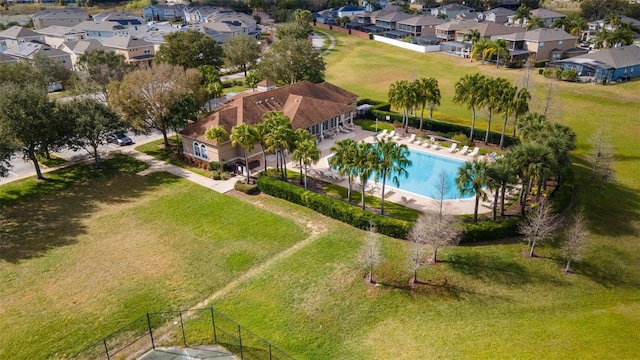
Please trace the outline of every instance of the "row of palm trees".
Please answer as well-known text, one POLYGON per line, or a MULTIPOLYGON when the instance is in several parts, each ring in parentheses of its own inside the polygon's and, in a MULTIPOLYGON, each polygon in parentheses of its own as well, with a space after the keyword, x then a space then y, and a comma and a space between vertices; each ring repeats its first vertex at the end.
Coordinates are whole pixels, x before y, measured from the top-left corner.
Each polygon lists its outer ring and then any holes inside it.
POLYGON ((384 214, 384 208, 386 181, 390 179, 396 187, 400 185, 399 177, 407 177, 408 173, 406 169, 411 166, 411 162, 408 158, 409 151, 406 145, 383 139, 377 139, 375 144, 364 142, 357 142, 348 138, 335 142, 331 150, 333 154, 329 161, 330 166, 348 179, 348 187, 347 200, 351 202, 353 179, 359 179, 361 186, 361 206, 365 210, 365 190, 370 177, 374 176, 376 182, 382 181, 381 196, 381 214, 384 214))
POLYGON ((477 221, 480 200, 487 200, 487 194, 482 190, 487 186, 494 194, 492 214, 493 221, 497 219, 497 208, 500 203, 500 215, 504 217, 504 210, 505 196, 509 185, 514 185, 520 181, 522 185, 519 201, 521 208, 521 215, 525 215, 525 211, 529 195, 536 187, 536 200, 540 201, 542 193, 549 178, 555 178, 559 186, 562 179, 563 170, 570 165, 569 152, 575 149, 575 134, 568 126, 548 121, 544 115, 534 113, 530 113, 519 123, 521 143, 510 148, 506 156, 491 163, 476 159, 460 168, 456 178, 456 182, 461 193, 475 195, 474 221, 477 221))
MULTIPOLYGON (((219 148, 221 142, 228 138, 232 141, 232 146, 242 146, 244 160, 247 167, 247 177, 246 182, 250 183, 250 177, 248 165, 248 156, 253 150, 256 145, 260 145, 262 150, 264 169, 266 170, 267 163, 266 159, 267 153, 276 153, 276 170, 281 172, 283 180, 287 181, 287 152, 292 153, 292 159, 300 164, 300 177, 307 189, 307 173, 309 166, 319 160, 320 152, 317 146, 316 138, 305 129, 293 130, 290 119, 280 111, 272 111, 264 114, 260 123, 254 125, 240 124, 232 127, 230 135, 223 125, 210 128, 205 134, 205 138, 215 141, 219 148)), ((220 157, 220 169, 222 169, 222 161, 220 157)))
POLYGON ((388 93, 389 104, 397 108, 403 109, 403 127, 408 129, 409 113, 421 107, 421 113, 419 129, 422 130, 425 108, 429 109, 429 117, 433 119, 433 111, 440 105, 441 97, 441 93, 436 79, 431 77, 422 77, 411 82, 404 80, 399 80, 390 85, 388 93))
POLYGON ((511 116, 516 120, 513 136, 517 135, 516 134, 517 121, 528 113, 531 96, 530 92, 525 88, 519 88, 505 79, 500 77, 494 78, 477 73, 473 75, 465 75, 455 83, 455 92, 453 100, 455 103, 464 104, 472 111, 472 120, 469 138, 473 139, 475 128, 476 110, 483 108, 488 111, 488 124, 484 141, 485 145, 489 142, 489 138, 493 114, 502 114, 504 118, 501 135, 500 144, 500 148, 504 148, 506 128, 511 116))

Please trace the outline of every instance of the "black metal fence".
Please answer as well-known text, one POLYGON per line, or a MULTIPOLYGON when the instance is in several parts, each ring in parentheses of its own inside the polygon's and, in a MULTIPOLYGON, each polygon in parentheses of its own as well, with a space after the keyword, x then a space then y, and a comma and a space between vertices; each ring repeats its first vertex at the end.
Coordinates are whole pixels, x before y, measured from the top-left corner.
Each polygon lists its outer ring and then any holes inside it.
POLYGON ((242 359, 255 360, 294 360, 294 358, 217 310, 212 307, 206 308, 148 313, 123 326, 99 341, 92 344, 69 359, 107 359, 139 357, 150 350, 162 347, 195 347, 210 344, 215 344, 221 346, 242 359))

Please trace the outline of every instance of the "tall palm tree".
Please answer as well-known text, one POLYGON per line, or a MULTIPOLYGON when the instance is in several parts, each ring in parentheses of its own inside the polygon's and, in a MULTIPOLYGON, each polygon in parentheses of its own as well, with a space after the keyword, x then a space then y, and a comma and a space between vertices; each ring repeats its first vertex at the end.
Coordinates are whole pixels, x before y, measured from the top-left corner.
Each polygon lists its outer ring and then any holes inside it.
POLYGON ((475 196, 474 218, 474 222, 477 222, 478 218, 478 209, 480 200, 486 200, 486 195, 482 189, 487 185, 488 180, 487 173, 487 162, 476 159, 472 161, 468 161, 458 170, 458 174, 456 178, 456 182, 459 190, 462 195, 471 194, 475 196))
POLYGON ((476 116, 475 108, 479 106, 484 95, 485 84, 487 79, 482 74, 477 73, 473 75, 466 75, 455 83, 455 94, 453 100, 455 103, 466 104, 472 113, 472 123, 469 137, 473 142, 476 116))
POLYGON ((635 36, 634 32, 630 28, 621 26, 612 31, 609 35, 607 39, 608 47, 613 47, 618 45, 616 44, 628 45, 632 44, 635 36))
POLYGON ((389 103, 396 108, 403 110, 403 127, 408 127, 408 118, 409 112, 417 103, 417 93, 415 88, 412 84, 405 80, 399 80, 390 85, 388 95, 389 103))
POLYGON ((482 55, 486 58, 490 58, 496 55, 496 67, 499 67, 501 58, 504 58, 506 63, 506 59, 509 55, 508 46, 505 39, 497 39, 494 41, 490 41, 488 48, 487 47, 482 55))
POLYGON ((374 147, 371 143, 363 142, 359 142, 356 147, 356 151, 354 165, 354 171, 359 178, 362 186, 361 193, 362 209, 365 209, 365 191, 368 179, 373 174, 374 174, 378 165, 378 159, 376 151, 374 147))
POLYGON ((463 41, 469 42, 473 45, 478 41, 480 40, 481 36, 480 32, 476 29, 469 29, 463 38, 463 41))
POLYGON ((313 135, 310 134, 308 130, 300 128, 300 129, 295 130, 293 137, 293 145, 292 160, 299 162, 300 176, 300 183, 305 183, 305 190, 306 188, 306 174, 303 178, 303 162, 304 158, 299 155, 294 159, 293 156, 299 144, 303 143, 307 140, 311 140, 317 143, 313 135))
POLYGON ((499 95, 497 111, 498 112, 504 115, 503 127, 502 128, 500 143, 500 147, 502 150, 504 143, 504 138, 509 115, 513 112, 514 108, 515 99, 517 92, 517 87, 509 84, 501 90, 499 95))
POLYGON ((381 214, 384 215, 384 205, 386 181, 389 176, 395 186, 399 188, 399 176, 403 176, 406 178, 408 175, 406 168, 412 164, 408 158, 409 154, 409 150, 405 144, 400 145, 393 141, 388 141, 384 139, 376 140, 375 150, 377 154, 377 165, 375 171, 376 175, 375 176, 376 181, 382 180, 381 214))
POLYGON ((351 198, 353 178, 357 173, 354 165, 356 161, 355 158, 358 144, 351 138, 347 138, 336 141, 331 148, 333 155, 329 160, 329 165, 339 173, 344 176, 347 176, 348 182, 348 191, 347 198, 349 202, 351 202, 351 198))
POLYGON ((533 186, 534 182, 539 186, 545 179, 545 175, 550 173, 550 169, 555 166, 555 160, 551 149, 546 145, 533 142, 526 142, 512 147, 506 156, 514 166, 517 174, 523 181, 523 187, 520 198, 521 211, 521 215, 525 215, 526 203, 527 198, 533 186))
POLYGON ((229 136, 227 130, 221 125, 209 128, 205 133, 205 138, 207 139, 216 141, 217 151, 218 149, 219 169, 219 173, 222 177, 223 164, 221 154, 220 142, 229 136))
POLYGON ((588 29, 588 24, 586 19, 580 16, 574 16, 576 17, 572 17, 570 22, 568 26, 569 27, 564 29, 569 33, 574 36, 579 36, 581 37, 582 32, 587 29, 588 29))
POLYGON ((487 81, 486 88, 486 92, 484 97, 481 102, 482 106, 486 107, 488 111, 488 121, 487 128, 484 141, 485 144, 488 144, 491 128, 492 116, 495 111, 499 108, 502 95, 502 92, 507 88, 511 86, 508 80, 498 77, 500 78, 491 78, 487 81))
POLYGON ((292 154, 292 158, 296 161, 300 161, 304 169, 304 186, 306 190, 308 186, 307 176, 308 168, 311 164, 317 163, 319 159, 320 152, 317 146, 316 140, 311 138, 308 138, 297 141, 295 149, 292 154))
POLYGON ((544 28, 546 27, 546 25, 543 19, 538 16, 532 16, 527 22, 526 26, 526 30, 532 30, 544 28))
POLYGON ((427 101, 429 110, 429 118, 433 120, 433 110, 440 106, 441 96, 440 88, 439 88, 437 80, 431 78, 432 83, 427 101))
POLYGON ((268 142, 271 149, 274 149, 277 155, 277 160, 279 163, 279 167, 282 171, 282 177, 286 182, 288 175, 286 165, 286 151, 292 147, 294 135, 291 124, 287 123, 288 124, 279 124, 269 133, 268 142))
POLYGON ((433 119, 433 109, 440 105, 441 95, 437 80, 431 77, 427 78, 424 77, 414 80, 413 84, 416 94, 416 103, 421 106, 421 115, 419 129, 422 131, 424 114, 424 110, 428 105, 429 111, 429 117, 433 119))
POLYGON ((542 131, 543 127, 546 122, 546 118, 543 114, 535 113, 528 113, 520 122, 518 125, 519 133, 519 138, 521 142, 529 142, 535 139, 535 136, 542 131))
POLYGON ((486 51, 491 45, 492 41, 485 38, 482 38, 474 44, 472 46, 470 57, 477 60, 479 57, 481 60, 481 64, 484 64, 486 51))
POLYGON ((516 130, 518 126, 519 119, 526 115, 529 111, 529 102, 531 99, 531 95, 527 88, 521 88, 518 92, 515 99, 513 111, 514 121, 513 131, 512 136, 516 138, 516 130))
POLYGON ((551 25, 550 24, 550 28, 554 29, 556 28, 560 28, 567 32, 568 32, 572 22, 571 18, 567 17, 560 17, 553 21, 551 25))
POLYGON ((247 176, 246 183, 249 184, 250 180, 250 173, 248 161, 248 156, 247 151, 252 151, 258 139, 256 129, 246 124, 241 124, 233 127, 231 133, 230 138, 234 147, 238 145, 243 148, 244 159, 246 170, 247 176))
POLYGON ((487 176, 493 180, 495 193, 493 212, 493 220, 496 220, 497 214, 497 209, 498 199, 500 202, 500 216, 504 216, 505 207, 504 206, 506 189, 508 185, 516 183, 517 179, 515 168, 508 158, 499 158, 488 166, 487 171, 487 176))
POLYGON ((516 11, 513 17, 513 22, 519 24, 524 24, 525 20, 526 20, 530 19, 530 13, 531 9, 527 6, 521 5, 516 11))
POLYGON ((276 152, 276 169, 280 170, 281 161, 280 160, 281 155, 277 148, 272 141, 276 130, 280 126, 290 126, 290 119, 281 111, 269 111, 262 116, 262 122, 257 125, 259 143, 262 148, 264 164, 264 168, 266 171, 266 155, 267 151, 272 152, 276 152))

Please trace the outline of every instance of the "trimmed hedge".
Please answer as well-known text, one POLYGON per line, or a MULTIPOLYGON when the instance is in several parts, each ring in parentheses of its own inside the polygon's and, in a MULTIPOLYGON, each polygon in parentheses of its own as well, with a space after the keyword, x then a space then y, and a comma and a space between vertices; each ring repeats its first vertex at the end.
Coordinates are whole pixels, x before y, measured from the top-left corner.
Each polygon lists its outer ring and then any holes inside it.
MULTIPOLYGON (((423 130, 446 134, 454 134, 456 133, 469 134, 471 129, 467 126, 456 124, 425 118, 423 122, 423 130)), ((377 117, 379 121, 386 121, 386 117, 389 116, 389 122, 393 123, 394 121, 402 122, 402 115, 395 112, 390 112, 390 105, 387 103, 378 103, 368 110, 366 114, 367 118, 375 120, 377 117)), ((495 144, 499 144, 502 133, 491 131, 489 135, 489 142, 495 144)), ((505 146, 515 145, 519 143, 518 139, 505 134, 505 146)), ((409 117, 409 127, 419 128, 420 117, 409 117)), ((480 141, 484 141, 486 131, 474 131, 474 139, 480 141)))
POLYGON ((495 240, 517 236, 519 235, 518 228, 521 218, 510 218, 499 221, 483 221, 475 223, 463 223, 463 233, 461 243, 470 243, 495 240))
POLYGON ((360 208, 330 197, 315 193, 292 184, 265 176, 258 177, 257 184, 260 190, 265 193, 309 208, 327 216, 346 223, 363 230, 368 230, 371 222, 375 225, 377 232, 392 237, 402 239, 407 239, 409 232, 414 223, 386 217, 378 214, 363 210, 360 208))
POLYGON ((256 184, 245 184, 241 179, 234 184, 234 189, 250 195, 256 195, 260 193, 260 190, 256 184))

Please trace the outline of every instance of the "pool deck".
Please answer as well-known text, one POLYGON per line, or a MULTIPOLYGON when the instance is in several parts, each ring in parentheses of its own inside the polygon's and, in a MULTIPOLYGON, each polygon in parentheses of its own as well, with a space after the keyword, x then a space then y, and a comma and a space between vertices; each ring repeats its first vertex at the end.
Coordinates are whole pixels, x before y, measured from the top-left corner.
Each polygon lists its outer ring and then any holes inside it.
MULTIPOLYGON (((385 200, 399 204, 422 211, 437 211, 438 207, 437 202, 433 199, 386 185, 385 190, 385 200), (404 201, 403 198, 410 199, 410 201, 404 201)), ((319 148, 321 151, 320 161, 311 168, 322 171, 329 171, 328 159, 332 154, 330 149, 335 141, 347 138, 351 138, 356 141, 376 142, 374 138, 375 133, 361 129, 355 125, 355 130, 348 133, 339 133, 333 138, 326 139, 319 143, 319 148)), ((468 161, 473 159, 466 155, 462 155, 455 152, 451 153, 448 149, 442 147, 437 150, 431 148, 427 148, 408 142, 408 138, 402 137, 396 142, 407 145, 409 149, 434 154, 438 156, 450 158, 458 160, 468 161)), ((475 197, 468 199, 444 200, 444 211, 452 215, 467 214, 474 214, 475 197)), ((381 197, 381 184, 374 183, 374 187, 366 191, 371 195, 381 197)), ((347 180, 328 180, 331 182, 345 187, 349 186, 347 180)), ((477 208, 479 213, 487 213, 492 210, 481 205, 477 208)), ((327 181, 327 177, 320 177, 322 180, 327 181)), ((405 135, 401 133, 400 136, 405 135)), ((296 164, 290 164, 296 166, 296 164)))

